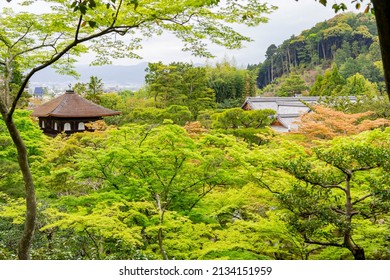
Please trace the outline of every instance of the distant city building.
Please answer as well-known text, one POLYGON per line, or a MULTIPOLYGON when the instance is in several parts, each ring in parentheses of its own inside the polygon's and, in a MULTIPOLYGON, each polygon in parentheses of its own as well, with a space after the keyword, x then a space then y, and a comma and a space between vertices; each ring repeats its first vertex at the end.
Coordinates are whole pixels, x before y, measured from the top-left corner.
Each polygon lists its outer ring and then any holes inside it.
MULTIPOLYGON (((275 130, 281 132, 288 132, 292 130, 296 130, 298 126, 296 122, 302 114, 309 112, 310 108, 304 104, 314 104, 318 102, 320 98, 319 96, 300 96, 298 97, 248 97, 242 106, 242 109, 246 110, 250 110, 273 109, 276 113, 275 120, 270 126, 275 130)), ((352 96, 348 98, 352 101, 356 100, 356 97, 352 96)))
POLYGON ((36 98, 43 99, 43 96, 45 92, 45 89, 42 87, 36 87, 34 88, 33 97, 36 98))
POLYGON ((88 130, 93 131, 84 124, 98 120, 105 116, 111 116, 121 114, 120 112, 108 109, 98 105, 88 100, 83 98, 71 90, 67 90, 66 93, 42 105, 35 108, 32 114, 33 117, 38 117, 39 121, 39 125, 46 135, 53 136, 63 132, 70 134, 78 132, 82 132, 88 130))

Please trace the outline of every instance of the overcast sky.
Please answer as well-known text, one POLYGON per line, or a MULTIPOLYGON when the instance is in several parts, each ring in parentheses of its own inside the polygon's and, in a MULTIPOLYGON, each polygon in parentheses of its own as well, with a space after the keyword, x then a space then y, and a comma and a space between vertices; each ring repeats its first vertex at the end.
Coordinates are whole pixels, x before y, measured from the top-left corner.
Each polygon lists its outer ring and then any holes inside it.
MULTIPOLYGON (((301 0, 297 2, 294 0, 273 0, 268 2, 280 8, 269 15, 269 22, 253 28, 239 28, 242 33, 252 38, 254 42, 245 43, 245 48, 237 50, 227 50, 224 48, 216 46, 209 46, 213 53, 220 61, 226 56, 235 59, 238 65, 256 64, 264 60, 264 54, 269 45, 273 44, 278 45, 293 35, 298 35, 300 32, 313 26, 318 22, 331 18, 335 15, 334 11, 329 7, 325 7, 321 5, 313 0, 301 0)), ((166 37, 156 38, 145 42, 143 50, 141 54, 147 62, 152 62, 161 60, 166 63, 174 61, 190 61, 204 63, 205 59, 192 57, 187 53, 180 52, 180 42, 172 36, 166 37)))
MULTIPOLYGON (((313 0, 299 0, 298 2, 294 0, 268 0, 267 2, 279 7, 280 8, 269 15, 269 22, 258 26, 254 28, 245 28, 241 29, 243 34, 251 37, 254 41, 245 44, 245 48, 237 50, 229 50, 216 46, 210 46, 212 52, 220 62, 224 57, 234 58, 238 66, 242 66, 246 67, 247 64, 256 64, 264 60, 265 52, 269 45, 273 44, 278 45, 293 35, 298 35, 304 30, 312 27, 318 22, 326 20, 335 16, 335 13, 330 6, 325 7, 313 0)), ((177 61, 187 61, 197 63, 206 63, 205 59, 190 56, 189 54, 181 51, 181 43, 172 36, 165 36, 151 40, 145 41, 144 48, 140 53, 144 60, 150 62, 162 61, 166 63, 177 61)))
MULTIPOLYGON (((216 46, 209 46, 212 53, 217 57, 216 61, 221 61, 225 56, 230 59, 234 58, 238 66, 245 66, 248 64, 256 64, 264 60, 264 54, 269 45, 273 44, 278 45, 293 35, 297 35, 302 31, 310 28, 318 22, 332 18, 335 14, 331 6, 325 7, 313 0, 299 0, 298 2, 294 0, 264 0, 280 8, 269 15, 269 22, 254 28, 239 28, 242 33, 252 38, 253 42, 245 43, 245 48, 238 50, 229 50, 216 46)), ((161 61, 167 63, 178 61, 182 61, 198 63, 204 63, 207 61, 203 58, 193 57, 189 54, 181 51, 181 43, 173 35, 165 34, 165 35, 144 41, 143 49, 138 52, 143 58, 142 60, 120 60, 113 63, 123 65, 136 64, 142 61, 153 62, 161 61)), ((0 0, 0 7, 12 5, 15 0, 10 3, 0 0)), ((81 64, 88 64, 88 56, 84 56, 80 61, 81 64)))

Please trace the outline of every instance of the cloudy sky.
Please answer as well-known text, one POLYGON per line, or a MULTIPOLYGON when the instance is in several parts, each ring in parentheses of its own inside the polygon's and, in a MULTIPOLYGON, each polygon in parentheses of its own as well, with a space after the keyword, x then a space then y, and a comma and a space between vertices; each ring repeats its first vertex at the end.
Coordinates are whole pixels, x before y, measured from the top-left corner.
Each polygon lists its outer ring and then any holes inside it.
MULTIPOLYGON (((294 0, 263 0, 280 8, 269 15, 269 22, 254 28, 239 28, 242 33, 252 38, 254 42, 246 43, 245 48, 238 50, 227 50, 221 47, 215 46, 210 46, 210 49, 215 56, 217 61, 221 61, 225 57, 230 59, 234 58, 238 66, 245 66, 248 64, 256 64, 264 60, 264 54, 269 45, 274 44, 278 45, 293 35, 297 35, 302 31, 310 28, 318 22, 328 19, 334 16, 335 14, 330 5, 325 7, 313 0, 299 0, 298 2, 294 0)), ((160 61, 167 63, 178 61, 183 61, 197 63, 206 63, 205 59, 191 56, 187 53, 181 51, 181 43, 173 35, 165 34, 165 35, 144 41, 143 48, 139 53, 143 58, 142 60, 123 60, 114 62, 114 64, 123 65, 130 65, 140 63, 141 61, 154 62, 160 61)), ((0 0, 0 9, 5 6, 12 6, 18 0, 14 0, 10 3, 0 0)), ((92 58, 88 59, 89 56, 84 56, 80 63, 83 64, 88 64, 92 58)))
MULTIPOLYGON (((297 35, 302 31, 310 28, 318 22, 326 20, 335 16, 335 13, 331 6, 325 7, 313 0, 299 0, 299 2, 292 0, 264 0, 280 8, 269 15, 269 22, 258 26, 254 28, 244 28, 240 29, 244 35, 251 37, 253 41, 246 44, 245 48, 237 50, 227 50, 223 48, 215 46, 210 46, 212 53, 216 56, 217 60, 221 60, 225 57, 234 58, 238 66, 246 66, 248 64, 256 64, 264 60, 264 54, 269 45, 273 44, 278 45, 293 35, 297 35)), ((146 41, 143 49, 140 53, 144 60, 150 62, 162 61, 168 63, 175 61, 191 61, 195 63, 205 63, 204 59, 195 57, 191 57, 188 53, 181 52, 181 43, 172 36, 165 36, 146 41), (158 47, 158 52, 155 48, 158 47)))

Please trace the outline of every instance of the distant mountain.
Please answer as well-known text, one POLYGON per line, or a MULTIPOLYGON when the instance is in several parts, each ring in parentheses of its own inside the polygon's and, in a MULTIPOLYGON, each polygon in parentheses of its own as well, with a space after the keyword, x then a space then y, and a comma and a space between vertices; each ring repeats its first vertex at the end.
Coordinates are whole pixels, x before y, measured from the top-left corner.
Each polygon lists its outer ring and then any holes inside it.
POLYGON ((44 86, 49 87, 68 87, 69 83, 73 85, 78 82, 88 82, 91 76, 95 76, 101 79, 106 87, 117 87, 135 89, 141 88, 144 83, 145 71, 148 65, 148 62, 143 62, 136 65, 124 66, 113 65, 99 66, 92 66, 84 65, 76 66, 76 71, 81 75, 80 79, 75 79, 74 77, 57 74, 52 68, 45 69, 39 72, 31 78, 30 87, 44 86))

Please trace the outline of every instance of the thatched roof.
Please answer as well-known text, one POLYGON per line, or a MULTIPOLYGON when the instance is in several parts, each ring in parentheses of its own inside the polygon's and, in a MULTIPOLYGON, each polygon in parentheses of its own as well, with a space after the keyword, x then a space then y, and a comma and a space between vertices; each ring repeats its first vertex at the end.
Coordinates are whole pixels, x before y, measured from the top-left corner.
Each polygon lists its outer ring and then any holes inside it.
POLYGON ((32 116, 39 117, 46 117, 50 116, 54 117, 71 118, 95 117, 110 116, 116 115, 120 114, 120 112, 108 109, 98 105, 88 100, 83 98, 73 91, 69 90, 66 93, 34 109, 32 116))

